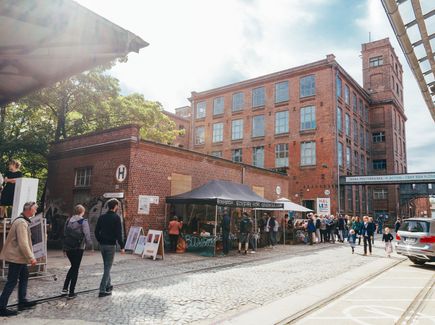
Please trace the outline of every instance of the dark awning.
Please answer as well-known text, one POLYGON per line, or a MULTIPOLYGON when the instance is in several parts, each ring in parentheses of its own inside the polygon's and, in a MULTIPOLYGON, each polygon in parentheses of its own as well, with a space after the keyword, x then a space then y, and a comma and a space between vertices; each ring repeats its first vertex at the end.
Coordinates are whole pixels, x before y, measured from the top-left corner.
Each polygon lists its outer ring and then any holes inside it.
POLYGON ((166 202, 174 204, 204 204, 221 206, 247 208, 283 208, 283 203, 276 203, 263 198, 251 190, 248 186, 228 181, 218 180, 213 180, 191 191, 174 196, 166 197, 166 202))
POLYGON ((148 44, 139 37, 70 0, 28 0, 24 1, 8 0, 2 0, 0 6, 0 105, 13 101, 33 91, 50 85, 58 81, 121 57, 125 56, 130 52, 137 52, 148 44))

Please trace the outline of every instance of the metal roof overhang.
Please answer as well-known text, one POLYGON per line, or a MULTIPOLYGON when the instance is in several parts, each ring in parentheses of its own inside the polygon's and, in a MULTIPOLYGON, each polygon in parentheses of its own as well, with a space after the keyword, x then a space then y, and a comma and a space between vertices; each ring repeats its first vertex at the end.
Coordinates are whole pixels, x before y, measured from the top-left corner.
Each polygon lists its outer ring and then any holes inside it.
POLYGON ((137 52, 149 44, 139 37, 74 2, 70 0, 29 0, 25 1, 3 0, 0 5, 0 106, 24 96, 29 93, 76 74, 125 56, 130 52, 137 52))
POLYGON ((381 0, 386 13, 400 45, 410 67, 417 81, 425 101, 434 121, 435 121, 435 69, 434 50, 431 45, 431 40, 435 38, 435 30, 428 30, 429 27, 427 23, 431 17, 435 15, 435 1, 432 1, 433 9, 423 13, 421 4, 419 0, 381 0), (407 1, 411 1, 412 8, 415 19, 405 24, 399 10, 399 6, 407 1), (411 43, 407 30, 417 24, 420 35, 420 40, 411 43), (419 45, 424 47, 425 57, 417 58, 415 50, 419 45), (429 61, 429 69, 422 69, 420 65, 426 61, 429 61))

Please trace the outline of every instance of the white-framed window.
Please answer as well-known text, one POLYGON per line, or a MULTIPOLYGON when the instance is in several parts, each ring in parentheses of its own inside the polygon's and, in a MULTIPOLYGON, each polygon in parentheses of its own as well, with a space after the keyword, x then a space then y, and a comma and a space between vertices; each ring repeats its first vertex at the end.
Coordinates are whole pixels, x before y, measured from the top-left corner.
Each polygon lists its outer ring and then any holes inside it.
POLYGON ((265 135, 264 124, 264 115, 257 115, 252 117, 252 137, 261 137, 265 135))
POLYGON ((383 65, 383 58, 382 56, 378 56, 376 57, 370 58, 369 61, 369 66, 371 67, 375 67, 383 65))
POLYGON ((349 114, 346 113, 345 116, 345 128, 346 136, 350 137, 351 135, 351 123, 349 114))
POLYGON ((284 102, 289 100, 289 94, 288 81, 284 81, 275 84, 275 103, 277 103, 284 102))
POLYGON ((219 123, 217 123, 213 124, 213 132, 212 139, 213 143, 222 142, 223 140, 223 123, 221 122, 219 123))
POLYGON ((315 106, 307 106, 301 108, 301 121, 300 130, 308 130, 315 129, 316 127, 316 123, 315 106))
POLYGON ((309 142, 302 142, 301 145, 301 166, 311 166, 316 164, 316 144, 313 140, 309 142))
POLYGON ((205 101, 201 101, 196 104, 196 117, 197 119, 204 118, 206 115, 206 103, 205 101))
POLYGON ((243 159, 242 153, 242 149, 240 148, 241 149, 236 149, 232 150, 232 161, 241 163, 243 161, 242 157, 243 159))
POLYGON ((340 168, 341 167, 343 166, 343 144, 340 142, 338 142, 338 153, 337 151, 338 158, 337 156, 338 160, 338 164, 340 168))
POLYGON ((372 137, 373 143, 378 143, 385 142, 385 132, 381 131, 380 132, 376 132, 372 133, 372 137))
POLYGON ((232 97, 232 111, 234 112, 238 111, 243 110, 244 102, 244 93, 242 92, 236 92, 238 93, 234 93, 232 97))
POLYGON ((342 132, 343 128, 343 117, 342 119, 343 112, 341 108, 339 106, 337 109, 337 128, 339 132, 342 132))
POLYGON ((348 85, 345 84, 344 89, 344 99, 346 104, 350 104, 350 91, 348 85))
POLYGON ((75 169, 75 173, 74 184, 75 187, 89 187, 91 184, 92 171, 92 167, 86 167, 82 168, 79 168, 75 169))
POLYGON ((252 162, 253 160, 253 165, 257 167, 264 167, 264 146, 260 146, 258 147, 254 147, 253 150, 253 157, 252 162))
POLYGON ((351 168, 351 148, 348 146, 346 146, 346 168, 350 170, 351 168))
POLYGON ((260 107, 265 105, 265 89, 262 85, 262 87, 259 87, 252 89, 252 107, 260 107))
POLYGON ((203 126, 199 126, 195 128, 195 143, 196 145, 200 145, 205 143, 205 127, 203 126))
POLYGON ((373 189, 373 199, 376 200, 384 200, 388 198, 388 189, 384 188, 373 189))
POLYGON ((213 105, 213 115, 220 115, 224 113, 224 98, 225 97, 222 96, 214 98, 213 105))
POLYGON ((287 167, 289 164, 289 144, 287 143, 284 143, 280 144, 276 144, 275 149, 275 167, 287 167))
POLYGON ((342 82, 341 78, 340 78, 337 73, 336 80, 336 95, 337 97, 341 97, 342 95, 342 82))
POLYGON ((238 140, 243 139, 243 119, 232 120, 232 140, 238 140))
POLYGON ((287 111, 280 111, 275 114, 275 134, 289 133, 289 112, 287 111))
POLYGON ((315 75, 307 75, 309 76, 302 77, 300 80, 300 96, 301 98, 304 97, 314 96, 315 94, 315 75))

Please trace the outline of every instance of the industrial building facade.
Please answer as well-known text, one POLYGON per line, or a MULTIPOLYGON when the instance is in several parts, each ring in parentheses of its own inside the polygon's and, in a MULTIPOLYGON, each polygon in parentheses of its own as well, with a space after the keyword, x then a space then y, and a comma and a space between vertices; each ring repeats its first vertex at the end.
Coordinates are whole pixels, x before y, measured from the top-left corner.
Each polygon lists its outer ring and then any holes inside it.
POLYGON ((319 61, 252 79, 201 92, 191 92, 191 111, 187 112, 185 107, 175 112, 190 120, 189 143, 190 149, 226 159, 286 173, 289 178, 289 198, 293 201, 314 209, 318 198, 329 198, 332 213, 363 214, 394 216, 400 212, 398 186, 339 186, 339 177, 345 175, 369 175, 403 173, 407 172, 405 130, 405 117, 403 104, 402 67, 388 39, 362 44, 363 86, 359 85, 338 63, 332 54, 319 61))

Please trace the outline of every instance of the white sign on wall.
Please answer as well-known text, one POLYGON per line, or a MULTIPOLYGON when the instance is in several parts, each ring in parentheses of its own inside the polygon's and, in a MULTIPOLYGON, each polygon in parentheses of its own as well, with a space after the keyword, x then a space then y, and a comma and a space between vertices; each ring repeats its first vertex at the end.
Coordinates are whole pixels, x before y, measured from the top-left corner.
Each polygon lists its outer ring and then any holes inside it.
POLYGON ((34 178, 18 178, 16 179, 14 196, 12 213, 11 218, 13 220, 19 216, 23 209, 25 202, 36 202, 37 199, 38 185, 39 180, 34 178))
POLYGON ((138 201, 138 214, 149 214, 150 205, 153 204, 159 204, 159 198, 158 196, 140 195, 139 194, 138 201))
POLYGON ((330 198, 317 198, 316 211, 317 214, 320 215, 330 215, 331 213, 330 198))
POLYGON ((31 232, 32 246, 34 255, 36 259, 46 256, 45 230, 43 218, 41 213, 31 218, 30 230, 31 232))
POLYGON ((126 179, 127 175, 127 167, 124 165, 122 164, 118 166, 116 170, 115 176, 118 182, 122 182, 126 179))

